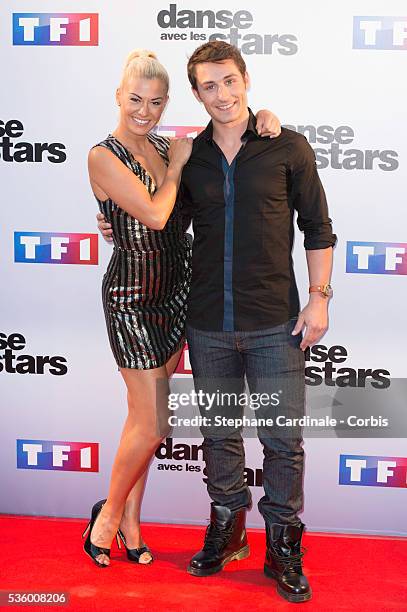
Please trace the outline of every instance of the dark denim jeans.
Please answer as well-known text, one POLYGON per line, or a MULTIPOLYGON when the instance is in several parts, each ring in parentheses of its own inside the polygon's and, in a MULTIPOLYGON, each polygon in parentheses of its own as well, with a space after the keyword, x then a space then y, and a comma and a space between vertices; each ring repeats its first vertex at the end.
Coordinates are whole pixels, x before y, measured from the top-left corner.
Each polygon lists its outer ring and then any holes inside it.
MULTIPOLYGON (((291 335, 297 319, 292 319, 286 323, 269 329, 247 332, 215 332, 199 330, 187 325, 187 337, 196 392, 213 392, 217 389, 222 392, 238 394, 243 392, 246 378, 250 394, 280 392, 278 406, 261 407, 249 416, 259 419, 281 415, 292 417, 304 416, 305 385, 304 366, 304 354, 300 348, 301 334, 295 336, 291 335)), ((304 457, 301 428, 293 429, 257 427, 257 435, 264 448, 263 475, 264 495, 257 505, 266 523, 298 524, 298 514, 303 504, 303 471, 304 457)), ((204 437, 203 452, 206 468, 208 493, 215 504, 229 507, 232 511, 251 505, 251 493, 244 480, 245 456, 241 429, 236 428, 224 429, 206 427, 201 429, 204 437)), ((243 415, 243 407, 237 403, 227 406, 217 405, 217 413, 238 417, 243 415)), ((205 407, 200 405, 201 414, 205 417, 209 414, 205 407)))

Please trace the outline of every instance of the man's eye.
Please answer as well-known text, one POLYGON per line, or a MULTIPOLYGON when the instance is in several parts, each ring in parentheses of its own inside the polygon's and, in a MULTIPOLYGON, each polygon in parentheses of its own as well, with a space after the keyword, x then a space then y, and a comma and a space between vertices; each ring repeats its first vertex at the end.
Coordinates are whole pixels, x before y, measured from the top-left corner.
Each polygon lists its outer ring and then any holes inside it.
POLYGON ((140 102, 140 99, 136 98, 131 98, 131 101, 136 102, 140 102))

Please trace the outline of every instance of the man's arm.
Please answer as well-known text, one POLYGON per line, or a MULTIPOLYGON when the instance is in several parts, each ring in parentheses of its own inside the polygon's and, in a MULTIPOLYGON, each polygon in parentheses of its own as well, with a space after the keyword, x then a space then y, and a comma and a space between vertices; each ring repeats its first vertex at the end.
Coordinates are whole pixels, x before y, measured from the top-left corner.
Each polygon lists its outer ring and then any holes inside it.
MULTIPOLYGON (((329 298, 318 292, 309 293, 309 302, 299 314, 297 323, 292 333, 294 335, 298 334, 306 326, 306 331, 299 348, 303 350, 315 343, 324 335, 328 328, 328 306, 329 298)), ((331 276, 333 256, 333 248, 329 247, 325 249, 309 250, 306 251, 309 280, 310 286, 320 286, 329 284, 331 276)))
MULTIPOLYGON (((333 248, 336 242, 336 237, 332 232, 332 225, 329 217, 325 193, 317 172, 314 152, 305 138, 300 138, 297 146, 293 147, 291 159, 291 176, 292 198, 293 204, 298 213, 298 218, 297 222, 300 230, 304 232, 304 244, 306 252, 309 280, 310 286, 320 286, 329 284, 332 270, 333 248)), ((328 308, 329 298, 318 292, 314 292, 309 295, 308 303, 299 314, 297 323, 292 333, 296 335, 306 328, 304 336, 300 346, 302 350, 315 343, 321 338, 328 328, 328 308)))
POLYGON ((177 197, 177 204, 179 205, 182 217, 182 223, 183 231, 186 232, 190 225, 192 220, 192 203, 190 195, 183 181, 181 175, 181 181, 180 186, 177 197))
POLYGON ((106 242, 111 243, 113 242, 113 236, 112 238, 113 231, 111 225, 106 221, 105 216, 101 213, 97 213, 96 217, 97 221, 97 225, 99 230, 106 242))

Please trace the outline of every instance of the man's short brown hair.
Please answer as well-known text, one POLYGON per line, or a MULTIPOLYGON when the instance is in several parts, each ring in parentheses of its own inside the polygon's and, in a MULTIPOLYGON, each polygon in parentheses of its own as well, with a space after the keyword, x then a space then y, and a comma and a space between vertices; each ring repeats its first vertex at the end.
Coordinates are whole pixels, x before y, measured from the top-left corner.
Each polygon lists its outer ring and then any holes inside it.
POLYGON ((189 59, 187 67, 188 77, 193 89, 197 90, 196 73, 196 65, 201 63, 208 62, 218 63, 230 59, 234 61, 243 77, 245 76, 246 70, 246 64, 239 50, 236 46, 230 44, 223 41, 215 40, 204 44, 197 48, 189 59))

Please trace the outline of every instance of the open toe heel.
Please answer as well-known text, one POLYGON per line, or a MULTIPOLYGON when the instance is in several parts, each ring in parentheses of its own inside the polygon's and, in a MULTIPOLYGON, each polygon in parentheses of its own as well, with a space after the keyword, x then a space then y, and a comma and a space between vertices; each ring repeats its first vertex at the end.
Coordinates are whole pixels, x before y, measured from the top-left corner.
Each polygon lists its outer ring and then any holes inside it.
POLYGON ((107 499, 103 499, 96 503, 92 508, 91 514, 91 518, 89 522, 82 535, 83 539, 87 533, 87 536, 83 547, 86 554, 88 554, 98 567, 108 567, 107 565, 102 563, 98 561, 97 557, 102 554, 103 554, 110 558, 110 548, 105 548, 94 545, 91 541, 90 538, 93 526, 106 500, 107 499))
POLYGON ((117 533, 117 540, 119 544, 119 538, 122 542, 126 550, 128 560, 137 563, 144 565, 150 565, 154 559, 152 554, 148 546, 144 545, 142 547, 131 549, 127 547, 125 537, 120 528, 117 533), (148 553, 151 558, 148 562, 141 562, 140 558, 144 553, 148 553))

